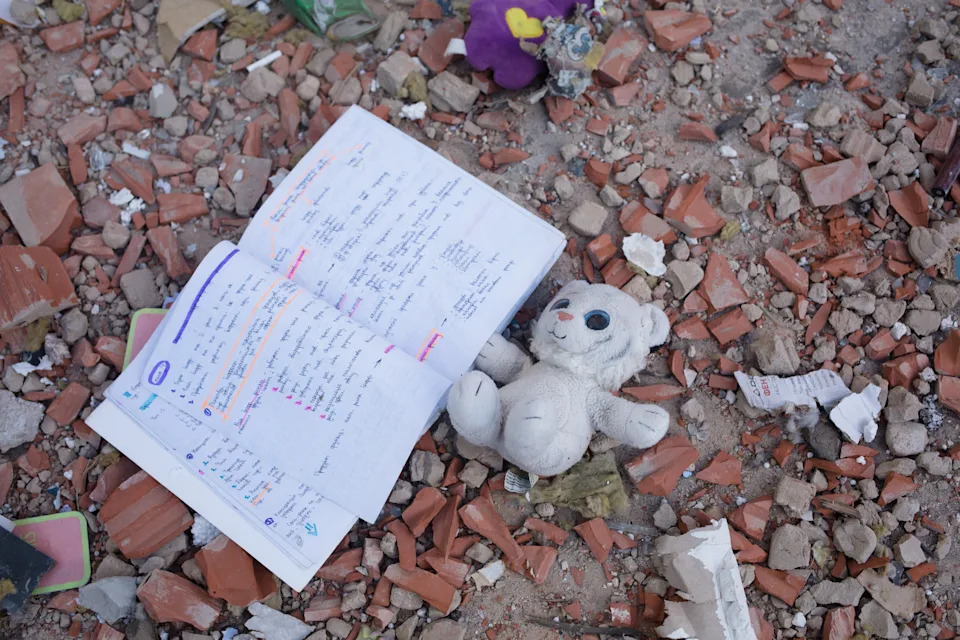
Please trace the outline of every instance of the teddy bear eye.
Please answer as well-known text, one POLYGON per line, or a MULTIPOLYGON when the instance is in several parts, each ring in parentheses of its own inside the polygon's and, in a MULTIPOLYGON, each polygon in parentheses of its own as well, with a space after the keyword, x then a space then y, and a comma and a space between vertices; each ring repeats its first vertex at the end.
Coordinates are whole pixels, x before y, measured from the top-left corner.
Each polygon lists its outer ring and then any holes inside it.
POLYGON ((570 303, 569 299, 561 299, 552 304, 551 310, 565 309, 565 308, 569 307, 570 303))
POLYGON ((592 310, 585 314, 584 319, 587 327, 592 330, 598 331, 606 329, 610 323, 610 316, 605 312, 601 310, 592 310))

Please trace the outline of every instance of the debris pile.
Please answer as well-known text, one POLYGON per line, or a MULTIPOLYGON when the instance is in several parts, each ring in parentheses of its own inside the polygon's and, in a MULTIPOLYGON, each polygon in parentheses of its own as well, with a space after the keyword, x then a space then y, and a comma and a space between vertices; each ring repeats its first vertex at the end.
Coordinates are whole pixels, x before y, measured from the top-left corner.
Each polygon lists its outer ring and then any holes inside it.
POLYGON ((957 97, 952 69, 960 55, 960 13, 955 2, 800 2, 609 2, 602 22, 588 29, 593 57, 577 69, 577 92, 503 91, 495 82, 500 70, 476 70, 458 47, 479 11, 426 0, 385 5, 378 33, 352 42, 329 41, 302 28, 280 6, 224 7, 214 2, 58 0, 17 17, 18 27, 0 23, 0 510, 10 520, 76 509, 88 523, 93 579, 67 591, 30 597, 19 612, 0 619, 0 634, 29 639, 203 637, 446 639, 532 637, 544 627, 587 638, 615 626, 649 634, 699 619, 704 598, 669 550, 705 528, 729 539, 739 576, 725 557, 714 594, 748 619, 756 638, 952 638, 960 629, 956 590, 960 452, 959 185, 935 196, 933 186, 957 141, 957 97), (569 234, 566 253, 509 328, 509 338, 524 345, 541 301, 572 277, 611 284, 668 312, 672 336, 621 395, 664 405, 675 418, 669 436, 648 451, 631 451, 597 435, 586 459, 562 477, 539 480, 523 494, 507 490, 509 466, 498 455, 458 440, 443 418, 420 440, 377 523, 358 523, 305 591, 291 592, 229 538, 188 533, 197 515, 83 422, 123 365, 131 314, 175 297, 199 260, 221 239, 236 240, 261 202, 349 105, 358 104, 438 150, 569 234))

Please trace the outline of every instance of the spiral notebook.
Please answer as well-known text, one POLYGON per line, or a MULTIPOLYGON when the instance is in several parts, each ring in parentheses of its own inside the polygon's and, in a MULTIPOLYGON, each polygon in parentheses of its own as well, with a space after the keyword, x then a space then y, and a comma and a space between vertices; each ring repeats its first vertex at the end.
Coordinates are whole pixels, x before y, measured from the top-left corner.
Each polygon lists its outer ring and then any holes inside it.
POLYGON ((337 121, 262 205, 237 245, 221 242, 205 257, 139 355, 105 393, 108 399, 87 419, 90 426, 290 585, 302 589, 359 517, 375 522, 415 442, 443 408, 449 386, 468 369, 488 337, 506 325, 558 257, 566 242, 560 232, 436 153, 359 107, 352 107, 337 121))

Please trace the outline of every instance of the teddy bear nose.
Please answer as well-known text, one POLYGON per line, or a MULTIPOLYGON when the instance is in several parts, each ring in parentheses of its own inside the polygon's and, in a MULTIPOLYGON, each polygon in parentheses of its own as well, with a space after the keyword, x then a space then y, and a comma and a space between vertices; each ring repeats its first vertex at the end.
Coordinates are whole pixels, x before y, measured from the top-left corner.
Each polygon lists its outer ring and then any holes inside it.
POLYGON ((574 317, 573 315, 564 311, 558 311, 557 317, 559 321, 568 321, 573 319, 574 317))

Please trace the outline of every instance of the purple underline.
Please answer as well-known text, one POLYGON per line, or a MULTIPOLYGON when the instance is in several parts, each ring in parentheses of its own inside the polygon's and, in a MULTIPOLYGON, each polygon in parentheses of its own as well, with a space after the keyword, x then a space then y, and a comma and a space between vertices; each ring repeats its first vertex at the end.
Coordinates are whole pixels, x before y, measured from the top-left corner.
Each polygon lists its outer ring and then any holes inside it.
POLYGON ((184 320, 173 342, 175 344, 180 340, 197 305, 199 300, 208 286, 221 269, 234 255, 238 253, 238 249, 234 249, 220 262, 203 283, 198 293, 192 302, 184 320))

